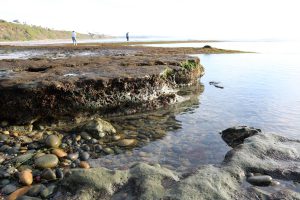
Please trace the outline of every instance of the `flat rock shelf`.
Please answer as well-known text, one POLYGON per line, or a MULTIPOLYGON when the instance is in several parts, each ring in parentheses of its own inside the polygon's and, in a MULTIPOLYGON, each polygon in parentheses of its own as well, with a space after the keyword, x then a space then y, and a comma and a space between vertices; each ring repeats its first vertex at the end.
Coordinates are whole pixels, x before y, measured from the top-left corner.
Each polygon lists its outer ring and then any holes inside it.
POLYGON ((109 115, 130 114, 140 111, 151 110, 180 101, 176 92, 176 88, 191 85, 196 83, 198 78, 204 74, 204 68, 201 66, 198 58, 184 55, 170 55, 166 54, 160 55, 155 54, 151 55, 144 55, 138 52, 134 55, 129 55, 125 54, 119 55, 93 56, 78 56, 56 59, 47 58, 13 59, 0 60, 0 65, 1 72, 0 81, 0 115, 1 121, 5 120, 17 124, 26 124, 41 119, 71 116, 73 117, 80 114, 97 112, 101 115, 109 115))

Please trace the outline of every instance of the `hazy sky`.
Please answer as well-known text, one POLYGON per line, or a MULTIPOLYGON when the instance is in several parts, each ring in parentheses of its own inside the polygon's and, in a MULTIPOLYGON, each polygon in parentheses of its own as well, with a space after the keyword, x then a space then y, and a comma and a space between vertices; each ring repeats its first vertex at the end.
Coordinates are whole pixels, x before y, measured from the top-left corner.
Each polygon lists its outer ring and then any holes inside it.
POLYGON ((299 4, 299 0, 126 0, 28 0, 0 0, 0 18, 10 21, 16 19, 29 24, 41 25, 47 27, 68 30, 74 30, 78 32, 95 32, 113 35, 124 35, 127 31, 134 35, 144 35, 171 36, 188 38, 211 39, 289 39, 300 38, 299 19, 300 19, 299 4))

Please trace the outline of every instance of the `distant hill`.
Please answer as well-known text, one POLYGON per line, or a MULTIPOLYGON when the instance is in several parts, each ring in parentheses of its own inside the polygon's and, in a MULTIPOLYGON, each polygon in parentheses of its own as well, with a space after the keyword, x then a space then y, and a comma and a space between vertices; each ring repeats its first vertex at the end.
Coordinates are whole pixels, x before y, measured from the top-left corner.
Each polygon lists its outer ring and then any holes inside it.
MULTIPOLYGON (((47 28, 44 28, 40 26, 22 24, 17 22, 16 23, 8 22, 5 21, 0 19, 0 41, 22 41, 35 40, 56 39, 70 39, 71 35, 71 31, 60 31, 47 28)), ((83 34, 77 33, 78 40, 79 39, 91 39, 110 38, 110 36, 95 34, 89 33, 91 34, 83 34)))

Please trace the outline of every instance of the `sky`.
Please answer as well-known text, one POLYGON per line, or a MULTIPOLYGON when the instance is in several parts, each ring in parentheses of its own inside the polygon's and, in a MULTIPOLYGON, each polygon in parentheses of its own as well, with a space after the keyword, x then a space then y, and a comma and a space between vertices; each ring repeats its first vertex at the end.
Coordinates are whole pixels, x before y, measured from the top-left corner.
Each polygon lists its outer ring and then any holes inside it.
POLYGON ((17 19, 22 22, 62 30, 73 30, 84 33, 93 32, 117 36, 125 35, 126 32, 130 32, 131 36, 168 36, 189 39, 232 39, 236 40, 277 39, 287 40, 300 39, 300 31, 299 24, 300 14, 299 10, 300 0, 84 0, 0 0, 0 19, 11 21, 17 19))

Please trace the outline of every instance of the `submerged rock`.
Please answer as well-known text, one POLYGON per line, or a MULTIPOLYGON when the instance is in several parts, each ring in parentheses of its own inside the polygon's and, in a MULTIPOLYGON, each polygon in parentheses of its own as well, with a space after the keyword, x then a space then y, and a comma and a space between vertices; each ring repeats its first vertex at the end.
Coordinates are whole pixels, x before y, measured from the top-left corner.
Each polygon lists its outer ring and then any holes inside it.
POLYGON ((116 132, 115 128, 108 122, 100 118, 96 118, 96 119, 90 121, 81 126, 78 127, 73 130, 78 131, 89 133, 93 138, 99 139, 104 137, 107 135, 114 135, 116 132))

